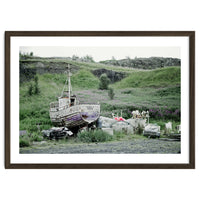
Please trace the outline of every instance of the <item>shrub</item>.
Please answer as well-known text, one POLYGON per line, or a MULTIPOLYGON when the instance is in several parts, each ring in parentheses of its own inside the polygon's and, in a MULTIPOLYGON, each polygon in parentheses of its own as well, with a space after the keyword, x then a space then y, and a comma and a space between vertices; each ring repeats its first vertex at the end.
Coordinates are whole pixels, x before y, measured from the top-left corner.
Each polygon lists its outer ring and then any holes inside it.
POLYGON ((121 132, 117 131, 114 131, 114 140, 119 140, 125 137, 125 134, 121 132))
POLYGON ((38 131, 38 129, 36 125, 34 124, 29 124, 28 123, 27 128, 29 132, 34 132, 38 131))
POLYGON ((33 95, 33 86, 31 82, 28 88, 28 93, 30 96, 33 95))
POLYGON ((34 94, 39 94, 40 92, 38 82, 38 76, 36 76, 34 77, 35 85, 34 90, 34 94))
POLYGON ((34 82, 35 82, 33 87, 32 81, 30 84, 28 88, 28 93, 31 97, 33 94, 37 94, 36 95, 40 93, 40 91, 38 81, 38 76, 35 76, 34 78, 34 82))
POLYGON ((143 129, 139 124, 138 127, 135 133, 139 135, 141 135, 143 133, 143 129))
POLYGON ((96 130, 92 131, 85 131, 78 134, 78 139, 83 142, 87 143, 96 142, 103 142, 110 141, 112 140, 112 136, 101 130, 96 130))
POLYGON ((43 140, 43 138, 40 134, 34 133, 31 135, 31 140, 34 141, 39 142, 43 140))
POLYGON ((179 109, 171 108, 151 108, 153 109, 149 109, 149 113, 151 118, 160 120, 160 119, 164 120, 168 119, 169 120, 180 121, 180 119, 181 113, 179 109))
POLYGON ((108 89, 108 86, 110 82, 110 80, 107 76, 106 74, 102 74, 100 77, 99 89, 104 90, 104 89, 108 89))
POLYGON ((109 88, 108 91, 108 96, 109 96, 111 100, 113 100, 115 93, 114 94, 114 89, 113 88, 109 88))
POLYGON ((28 138, 20 137, 20 139, 19 146, 22 147, 26 147, 30 146, 30 140, 29 142, 28 138))
POLYGON ((94 131, 94 134, 96 142, 102 142, 111 141, 112 140, 112 136, 105 132, 101 130, 98 130, 94 131))

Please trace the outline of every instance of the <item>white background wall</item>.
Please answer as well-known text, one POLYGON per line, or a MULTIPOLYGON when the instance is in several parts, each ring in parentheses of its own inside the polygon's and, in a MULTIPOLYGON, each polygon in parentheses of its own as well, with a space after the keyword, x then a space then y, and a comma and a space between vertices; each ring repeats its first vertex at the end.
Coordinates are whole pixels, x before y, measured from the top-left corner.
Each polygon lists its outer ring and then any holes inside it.
MULTIPOLYGON (((1 68, 0 77, 1 96, 0 119, 1 134, 0 153, 1 157, 0 162, 0 197, 7 200, 14 199, 26 199, 33 200, 46 199, 50 200, 57 199, 96 199, 152 199, 157 200, 182 199, 199 199, 200 195, 199 189, 200 181, 200 162, 199 155, 200 151, 199 142, 200 138, 199 133, 200 129, 196 126, 196 170, 4 170, 4 98, 3 94, 4 88, 4 31, 7 30, 72 30, 172 30, 196 30, 196 88, 200 88, 200 82, 198 78, 199 71, 198 67, 199 43, 200 30, 199 21, 200 14, 199 9, 198 0, 181 0, 183 1, 173 0, 162 1, 158 0, 137 0, 139 1, 127 0, 120 1, 114 0, 103 0, 99 1, 83 0, 60 0, 54 1, 48 0, 36 0, 32 1, 18 0, 7 0, 0 2, 0 38, 1 46, 0 58, 1 68)), ((196 89, 196 111, 199 111, 199 93, 196 89)), ((196 115, 196 124, 200 120, 199 115, 196 115)))

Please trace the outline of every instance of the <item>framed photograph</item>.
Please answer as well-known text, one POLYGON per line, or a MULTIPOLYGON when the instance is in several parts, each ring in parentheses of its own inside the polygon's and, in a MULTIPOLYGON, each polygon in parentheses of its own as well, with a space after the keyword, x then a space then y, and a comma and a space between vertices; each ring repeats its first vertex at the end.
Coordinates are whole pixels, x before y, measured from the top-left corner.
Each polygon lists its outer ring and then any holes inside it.
POLYGON ((5 169, 12 169, 158 169, 195 169, 195 31, 190 31, 5 31, 5 169))

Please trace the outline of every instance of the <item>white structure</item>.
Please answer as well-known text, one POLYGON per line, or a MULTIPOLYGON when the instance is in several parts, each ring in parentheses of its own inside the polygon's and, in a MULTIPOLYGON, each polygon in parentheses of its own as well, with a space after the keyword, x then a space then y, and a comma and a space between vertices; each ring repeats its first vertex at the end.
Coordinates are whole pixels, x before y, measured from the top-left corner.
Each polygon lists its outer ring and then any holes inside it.
POLYGON ((167 122, 169 123, 165 123, 165 128, 167 131, 171 131, 172 129, 172 122, 167 122))

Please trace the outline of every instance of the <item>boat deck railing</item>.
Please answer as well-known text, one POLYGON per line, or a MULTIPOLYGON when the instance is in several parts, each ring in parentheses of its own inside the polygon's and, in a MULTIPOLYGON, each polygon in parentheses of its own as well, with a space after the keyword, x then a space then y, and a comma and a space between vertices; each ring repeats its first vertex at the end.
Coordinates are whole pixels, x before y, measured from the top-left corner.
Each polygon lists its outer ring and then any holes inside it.
MULTIPOLYGON (((50 110, 51 112, 55 112, 60 111, 66 109, 70 107, 69 105, 64 105, 66 106, 59 107, 59 103, 57 102, 54 102, 50 103, 50 110)), ((92 105, 101 105, 98 103, 94 104, 96 103, 82 103, 80 104, 79 104, 76 106, 81 105, 85 105, 83 106, 92 105)))

